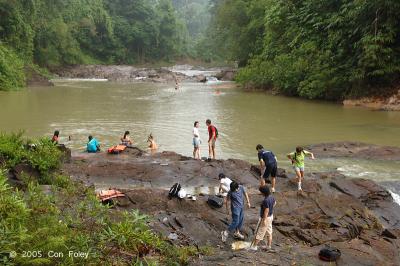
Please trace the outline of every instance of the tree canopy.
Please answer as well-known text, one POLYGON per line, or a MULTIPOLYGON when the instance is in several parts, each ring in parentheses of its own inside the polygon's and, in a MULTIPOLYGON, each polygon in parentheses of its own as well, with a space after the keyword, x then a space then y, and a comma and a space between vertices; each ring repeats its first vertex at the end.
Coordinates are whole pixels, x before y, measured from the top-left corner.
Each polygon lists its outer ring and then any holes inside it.
POLYGON ((398 83, 400 68, 400 2, 396 0, 346 0, 342 1, 328 0, 284 0, 224 0, 215 1, 209 31, 210 48, 214 50, 215 56, 237 61, 242 68, 237 78, 238 81, 249 86, 263 88, 274 88, 286 94, 312 98, 338 99, 348 96, 356 96, 387 93, 387 88, 398 83))

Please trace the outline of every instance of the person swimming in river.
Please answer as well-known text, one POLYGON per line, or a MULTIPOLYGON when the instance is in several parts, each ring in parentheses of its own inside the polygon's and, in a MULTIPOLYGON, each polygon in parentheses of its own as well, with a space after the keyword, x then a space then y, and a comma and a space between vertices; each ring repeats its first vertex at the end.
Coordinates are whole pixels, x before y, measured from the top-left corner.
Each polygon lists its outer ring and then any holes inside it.
POLYGON ((151 132, 150 135, 148 137, 147 141, 149 144, 149 146, 148 146, 150 150, 154 151, 157 150, 158 146, 154 139, 153 135, 152 134, 151 132))
POLYGON ((88 136, 88 137, 87 150, 88 153, 95 153, 100 151, 100 145, 98 141, 91 135, 88 136))
POLYGON ((309 156, 312 158, 310 159, 315 159, 314 154, 303 149, 303 147, 298 146, 294 152, 287 154, 287 158, 290 159, 296 174, 296 180, 298 184, 298 190, 302 192, 302 185, 301 187, 302 179, 304 179, 304 166, 305 156, 309 156))
POLYGON ((52 138, 51 141, 55 144, 59 144, 59 132, 57 129, 56 132, 55 130, 52 138))
POLYGON ((133 145, 133 141, 131 140, 129 136, 130 134, 130 132, 129 131, 125 131, 125 132, 122 138, 121 139, 121 144, 126 146, 129 147, 127 146, 131 146, 133 145))
POLYGON ((175 90, 178 90, 179 88, 179 82, 177 77, 175 76, 177 75, 174 75, 175 85, 175 90))

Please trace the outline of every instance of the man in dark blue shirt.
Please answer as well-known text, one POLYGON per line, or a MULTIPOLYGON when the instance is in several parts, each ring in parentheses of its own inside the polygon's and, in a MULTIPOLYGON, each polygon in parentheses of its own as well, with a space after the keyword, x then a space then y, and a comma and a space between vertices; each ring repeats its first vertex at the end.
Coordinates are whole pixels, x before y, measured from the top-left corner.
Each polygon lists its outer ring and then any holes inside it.
POLYGON ((267 235, 267 249, 271 249, 272 241, 272 231, 273 211, 276 204, 276 200, 271 194, 270 190, 268 186, 261 186, 259 190, 265 197, 261 205, 260 212, 260 217, 256 229, 255 237, 251 245, 250 249, 255 251, 259 248, 257 246, 260 241, 264 239, 265 235, 267 235))
POLYGON ((244 199, 246 199, 248 207, 251 208, 249 197, 244 187, 233 180, 230 185, 230 191, 225 199, 226 209, 229 214, 229 204, 230 206, 232 215, 232 221, 227 230, 221 232, 222 242, 226 242, 227 239, 230 231, 233 234, 235 238, 244 239, 244 237, 241 233, 240 230, 243 224, 244 218, 244 199), (229 203, 230 200, 230 204, 229 203))
POLYGON ((271 177, 271 192, 273 193, 275 192, 275 188, 277 171, 277 161, 276 157, 273 153, 272 151, 265 150, 263 146, 259 143, 256 147, 256 149, 258 153, 258 158, 260 162, 260 170, 261 174, 260 179, 261 186, 264 186, 269 178, 270 175, 271 177), (263 165, 265 165, 265 169, 263 172, 263 165))

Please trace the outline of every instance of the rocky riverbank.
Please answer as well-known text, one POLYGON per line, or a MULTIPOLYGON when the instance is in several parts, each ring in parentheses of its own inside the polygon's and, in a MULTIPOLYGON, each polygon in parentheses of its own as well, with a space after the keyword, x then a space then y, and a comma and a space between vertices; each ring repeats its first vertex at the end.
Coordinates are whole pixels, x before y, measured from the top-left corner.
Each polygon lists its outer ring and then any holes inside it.
POLYGON ((375 110, 394 111, 400 111, 400 88, 397 92, 392 95, 388 97, 366 97, 358 99, 347 99, 343 101, 343 105, 346 106, 358 106, 370 108, 375 110))
POLYGON ((184 81, 199 82, 206 82, 208 76, 215 76, 218 80, 229 81, 233 80, 235 76, 236 70, 221 68, 211 68, 213 69, 198 68, 188 65, 183 65, 170 67, 152 68, 143 68, 126 65, 79 65, 75 66, 72 66, 53 69, 52 72, 61 78, 98 79, 106 79, 110 81, 121 82, 175 82, 176 78, 180 82, 184 81))
MULTIPOLYGON (((151 223, 152 228, 167 238, 172 232, 177 235, 169 241, 177 245, 208 245, 214 248, 214 254, 193 260, 192 265, 240 265, 244 264, 261 265, 328 265, 317 258, 318 251, 326 244, 339 248, 343 254, 337 265, 400 265, 400 206, 393 202, 392 196, 384 188, 370 180, 347 178, 337 172, 309 173, 303 185, 304 192, 298 193, 293 179, 294 175, 280 168, 275 196, 278 203, 275 213, 274 230, 274 252, 232 251, 230 245, 235 240, 229 239, 227 245, 220 242, 220 232, 226 227, 230 220, 224 209, 211 209, 206 202, 208 194, 213 194, 218 184, 217 175, 222 172, 246 186, 250 194, 252 208, 246 210, 244 232, 247 240, 252 239, 258 217, 259 207, 262 197, 257 190, 258 184, 256 168, 247 162, 233 159, 207 162, 199 161, 171 152, 164 152, 150 155, 138 149, 129 149, 118 155, 74 153, 70 162, 64 164, 62 171, 76 179, 85 181, 89 185, 93 184, 98 188, 116 187, 126 193, 130 198, 121 199, 113 210, 117 214, 121 211, 129 209, 137 209, 154 217, 151 223), (190 193, 198 196, 196 201, 185 199, 168 199, 168 189, 174 182, 179 182, 190 193)), ((339 153, 340 147, 353 147, 350 143, 333 145, 318 145, 311 147, 319 157, 323 152, 328 156, 339 153)), ((353 154, 363 154, 360 144, 353 150, 353 154)), ((392 156, 399 156, 399 151, 394 148, 392 156)))

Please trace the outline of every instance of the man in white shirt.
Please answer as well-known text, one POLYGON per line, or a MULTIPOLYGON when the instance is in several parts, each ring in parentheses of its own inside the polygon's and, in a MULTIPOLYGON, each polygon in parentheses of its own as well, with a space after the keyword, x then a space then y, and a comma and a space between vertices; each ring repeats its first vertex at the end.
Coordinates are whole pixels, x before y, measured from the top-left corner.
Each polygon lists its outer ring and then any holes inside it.
POLYGON ((232 181, 232 180, 227 177, 226 177, 224 173, 220 173, 219 176, 220 185, 219 190, 219 194, 225 197, 227 196, 227 194, 230 190, 230 185, 232 181))
POLYGON ((199 128, 199 122, 197 121, 194 122, 193 135, 193 144, 194 148, 193 153, 193 157, 200 160, 200 144, 201 142, 199 132, 198 126, 199 128))

